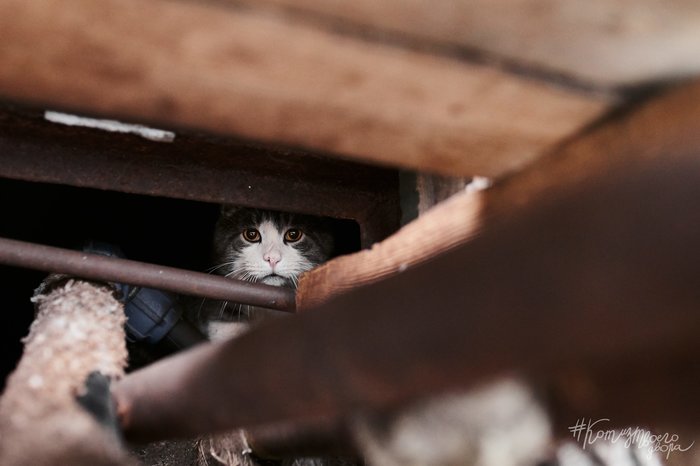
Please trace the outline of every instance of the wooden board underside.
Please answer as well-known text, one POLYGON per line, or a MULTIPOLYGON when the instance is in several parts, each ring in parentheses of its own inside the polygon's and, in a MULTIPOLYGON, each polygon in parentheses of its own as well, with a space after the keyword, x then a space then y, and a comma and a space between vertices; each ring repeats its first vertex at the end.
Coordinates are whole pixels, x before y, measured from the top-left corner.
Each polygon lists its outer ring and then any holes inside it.
POLYGON ((358 0, 350 2, 339 0, 238 0, 244 3, 259 5, 264 3, 351 22, 358 26, 405 36, 441 45, 460 47, 524 65, 562 74, 594 86, 635 85, 693 75, 700 70, 700 2, 693 0, 450 0, 358 0))
POLYGON ((466 176, 477 174, 496 177, 524 166, 608 109, 610 103, 599 97, 586 96, 483 66, 381 43, 340 35, 281 17, 253 11, 184 2, 123 0, 49 0, 42 2, 8 0, 0 3, 0 97, 106 116, 194 128, 287 145, 300 146, 372 162, 466 176))
POLYGON ((700 82, 695 82, 673 91, 597 128, 565 145, 561 150, 544 157, 526 169, 497 183, 490 189, 474 193, 462 192, 439 204, 385 240, 374 245, 372 249, 337 258, 303 275, 297 291, 297 309, 305 309, 315 306, 351 289, 398 275, 408 268, 431 259, 469 241, 482 230, 514 213, 533 201, 544 198, 554 199, 566 190, 582 185, 595 185, 598 178, 615 167, 630 168, 651 159, 665 157, 671 165, 674 157, 700 154, 700 82))

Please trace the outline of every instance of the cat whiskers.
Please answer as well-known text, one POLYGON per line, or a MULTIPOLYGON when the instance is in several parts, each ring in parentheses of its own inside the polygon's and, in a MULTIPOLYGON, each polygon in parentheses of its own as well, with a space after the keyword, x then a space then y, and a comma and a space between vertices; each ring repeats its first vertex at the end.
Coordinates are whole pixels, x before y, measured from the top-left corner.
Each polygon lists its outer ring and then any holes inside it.
POLYGON ((214 266, 206 270, 207 273, 211 274, 220 269, 227 266, 233 267, 235 265, 235 261, 228 261, 214 266))
POLYGON ((224 312, 229 303, 228 301, 223 301, 221 304, 218 317, 220 319, 218 320, 223 320, 224 312))
MULTIPOLYGON (((218 270, 225 267, 235 267, 235 263, 234 259, 229 261, 226 261, 206 269, 206 273, 210 274, 214 274, 218 270)), ((197 320, 201 319, 203 309, 208 299, 203 297, 197 311, 196 318, 197 320)), ((222 307, 219 311, 219 318, 223 317, 224 312, 225 308, 230 304, 227 300, 222 303, 222 307)))
MULTIPOLYGON (((225 275, 226 278, 230 278, 253 283, 258 281, 257 277, 251 273, 246 271, 232 271, 225 275)), ((250 320, 252 306, 236 303, 231 310, 238 313, 237 320, 241 321, 246 320, 250 320)), ((230 304, 227 300, 220 313, 219 319, 223 319, 223 314, 224 308, 230 304)))
POLYGON ((294 274, 295 275, 290 275, 289 278, 290 279, 294 289, 297 289, 298 287, 298 275, 294 274))
POLYGON ((309 264, 308 267, 298 267, 293 270, 288 274, 288 278, 292 285, 294 289, 298 289, 300 275, 314 268, 318 264, 309 264))
POLYGON ((258 281, 257 277, 251 273, 246 271, 233 271, 223 275, 227 278, 231 278, 240 280, 254 283, 258 281))

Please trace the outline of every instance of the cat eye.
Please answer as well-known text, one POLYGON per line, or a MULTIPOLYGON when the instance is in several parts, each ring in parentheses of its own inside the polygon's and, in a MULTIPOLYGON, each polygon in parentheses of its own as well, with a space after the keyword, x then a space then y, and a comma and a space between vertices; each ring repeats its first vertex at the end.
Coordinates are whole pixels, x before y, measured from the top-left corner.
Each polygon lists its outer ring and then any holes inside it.
POLYGON ((261 236, 258 230, 254 229, 245 229, 242 234, 243 238, 248 241, 251 242, 258 242, 261 240, 261 236))
POLYGON ((288 230, 287 230, 284 236, 284 240, 287 242, 295 242, 299 241, 302 237, 303 235, 300 229, 290 229, 288 230))

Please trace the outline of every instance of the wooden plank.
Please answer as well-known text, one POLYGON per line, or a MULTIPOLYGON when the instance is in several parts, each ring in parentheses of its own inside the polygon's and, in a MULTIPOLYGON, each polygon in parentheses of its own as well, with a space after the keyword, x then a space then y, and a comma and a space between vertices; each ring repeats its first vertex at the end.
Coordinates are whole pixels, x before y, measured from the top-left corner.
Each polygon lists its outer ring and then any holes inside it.
MULTIPOLYGON (((700 216, 694 215, 700 193, 700 159, 687 153, 674 165, 661 160, 646 160, 628 170, 620 166, 596 177, 596 182, 560 190, 556 199, 539 199, 469 243, 391 279, 354 290, 316 310, 263 325, 236 339, 197 347, 133 373, 114 386, 113 392, 126 438, 140 440, 191 436, 234 428, 319 419, 356 419, 358 413, 379 413, 426 396, 477 386, 502 375, 520 374, 538 383, 559 372, 574 388, 582 378, 566 377, 562 372, 609 363, 625 369, 631 361, 655 378, 666 374, 655 366, 662 362, 697 361, 700 293, 700 216)), ((696 370, 689 369, 693 376, 655 383, 651 394, 644 383, 635 387, 635 396, 624 400, 647 406, 633 420, 653 425, 660 420, 698 425, 700 405, 695 401, 700 381, 696 370)), ((625 378, 629 373, 623 370, 612 375, 625 378)), ((546 395, 548 386, 535 383, 546 395)), ((603 382, 590 388, 606 388, 603 382)), ((600 402, 599 409, 611 406, 600 402)))
POLYGON ((272 15, 190 2, 119 0, 48 0, 41 2, 7 0, 0 3, 0 97, 173 126, 184 126, 290 145, 302 146, 368 161, 443 172, 448 174, 497 176, 525 165, 564 137, 584 126, 610 105, 599 97, 580 95, 486 67, 375 42, 340 35, 272 15))
POLYGON ((624 114, 602 123, 585 134, 571 141, 559 150, 543 158, 523 171, 500 181, 490 190, 482 212, 481 226, 499 218, 510 215, 540 198, 551 197, 565 186, 571 187, 594 184, 601 174, 618 168, 629 169, 650 159, 662 158, 670 165, 677 163, 680 157, 700 154, 700 80, 696 80, 630 109, 624 114))
POLYGON ((370 249, 339 257, 302 275, 297 291, 297 309, 302 310, 317 306, 339 295, 359 287, 401 274, 402 272, 435 256, 450 250, 470 239, 478 229, 483 203, 483 192, 462 192, 438 205, 385 240, 376 244, 370 249))
POLYGON ((696 74, 700 68, 700 3, 694 0, 449 0, 435 2, 424 0, 358 0, 350 2, 337 0, 242 0, 246 3, 258 5, 265 3, 317 14, 417 40, 466 49, 471 54, 476 51, 524 65, 539 68, 540 72, 561 73, 593 85, 606 86, 632 85, 696 74))
POLYGON ((572 141, 560 150, 545 157, 521 172, 499 182, 486 191, 460 193, 433 208, 370 250, 337 258, 303 275, 297 291, 297 309, 303 309, 315 306, 349 290, 395 276, 412 267, 447 252, 473 239, 479 232, 512 215, 539 199, 558 196, 563 190, 581 186, 595 185, 601 175, 615 168, 623 170, 655 158, 665 158, 672 164, 675 157, 700 153, 700 80, 668 93, 615 120, 609 122, 572 141))

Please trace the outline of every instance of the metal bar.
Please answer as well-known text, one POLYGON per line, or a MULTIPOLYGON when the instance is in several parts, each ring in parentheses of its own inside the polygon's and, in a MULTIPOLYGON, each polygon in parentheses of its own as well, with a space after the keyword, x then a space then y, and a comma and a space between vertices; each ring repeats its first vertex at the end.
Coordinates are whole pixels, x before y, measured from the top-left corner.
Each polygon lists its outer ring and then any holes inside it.
POLYGON ((189 295, 199 296, 291 312, 295 311, 295 293, 291 289, 241 281, 208 274, 169 267, 75 251, 3 238, 0 238, 0 263, 49 272, 68 274, 87 279, 124 283, 153 288, 189 295))
MULTIPOLYGON (((467 387, 491 377, 515 371, 545 379, 563 370, 604 362, 624 369, 629 362, 653 354, 658 358, 681 352, 698 357, 697 335, 700 328, 700 220, 696 210, 700 191, 700 159, 693 157, 681 163, 654 163, 643 171, 631 166, 609 171, 592 182, 559 190, 556 197, 534 202, 511 216, 492 223, 480 236, 446 254, 383 281, 354 290, 310 312, 264 326, 228 342, 200 346, 131 374, 116 384, 113 391, 126 435, 134 440, 194 435, 244 426, 253 428, 273 423, 337 417, 396 406, 441 391, 467 387)), ((644 421, 672 418, 697 424, 700 415, 700 404, 691 402, 700 388, 700 376, 676 386, 664 396, 649 396, 640 383, 635 400, 644 421)), ((612 418, 618 409, 601 396, 596 400, 612 418)))

